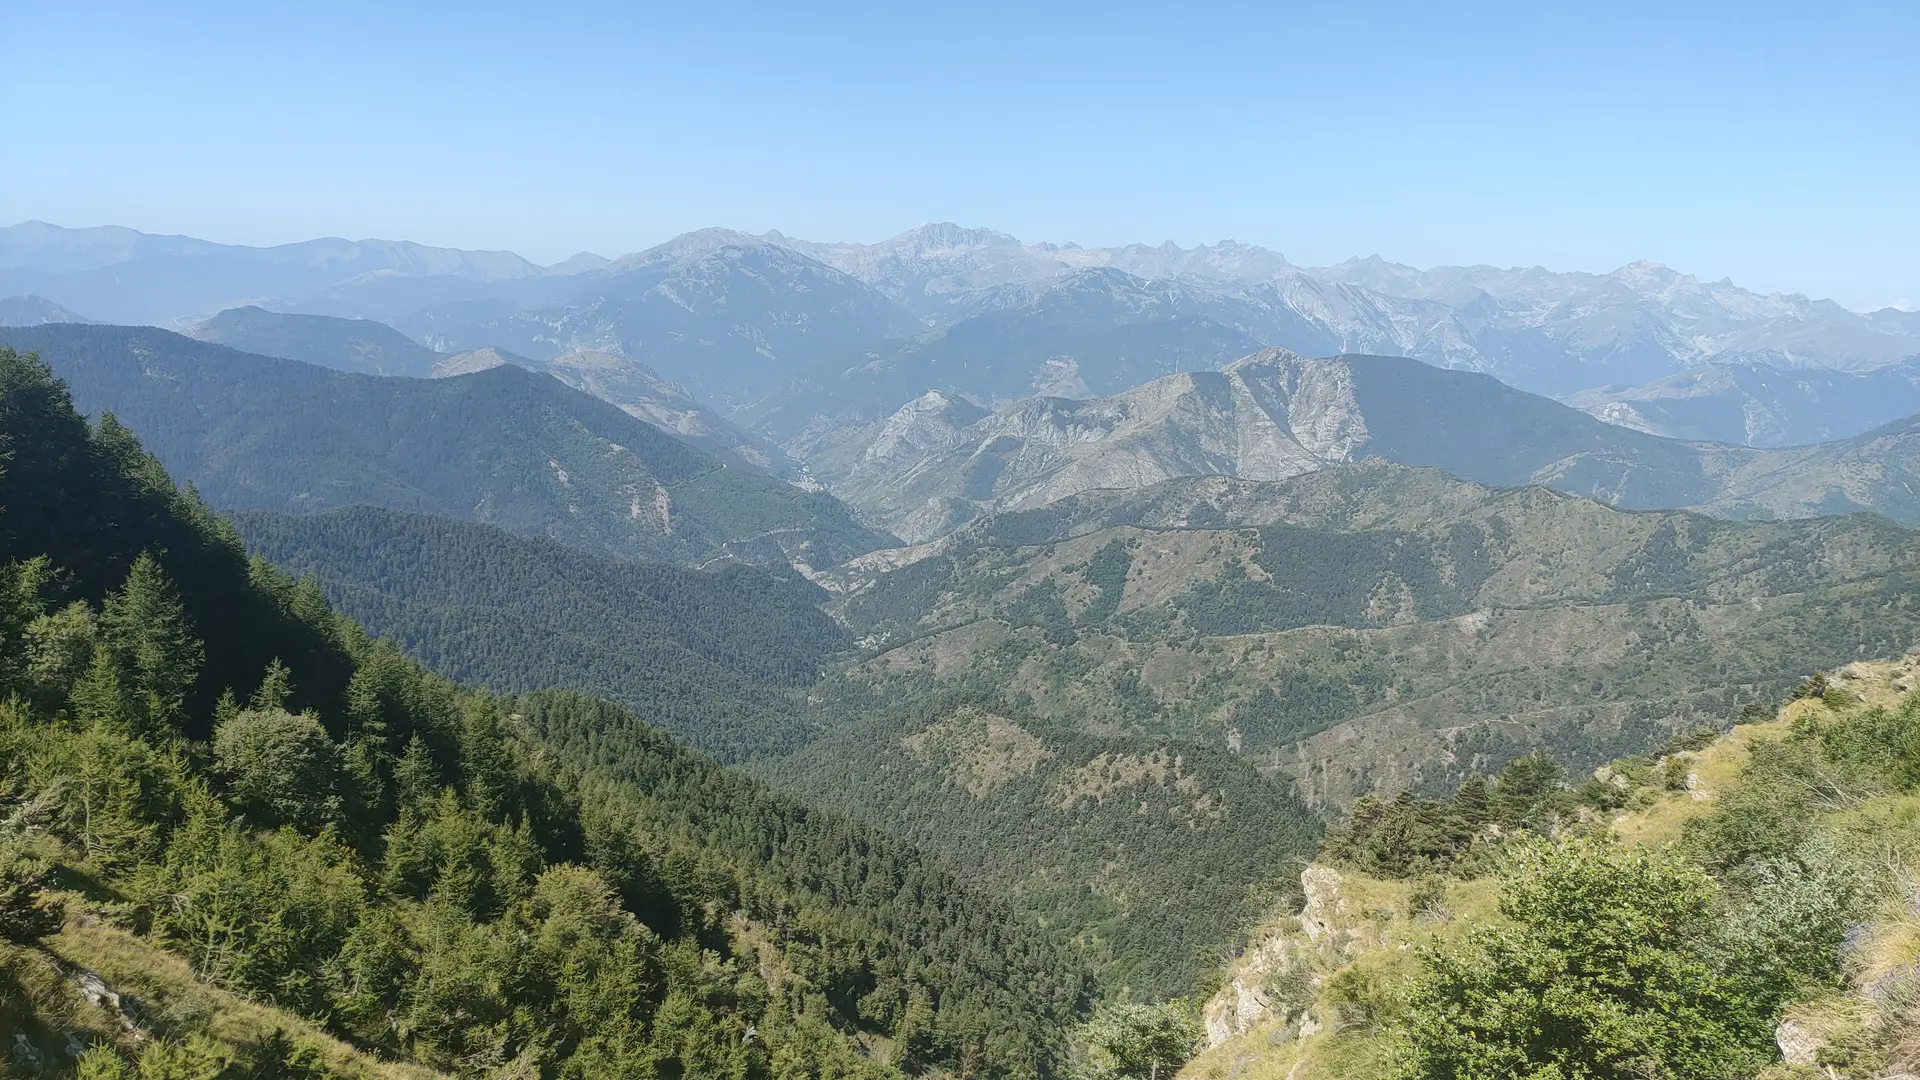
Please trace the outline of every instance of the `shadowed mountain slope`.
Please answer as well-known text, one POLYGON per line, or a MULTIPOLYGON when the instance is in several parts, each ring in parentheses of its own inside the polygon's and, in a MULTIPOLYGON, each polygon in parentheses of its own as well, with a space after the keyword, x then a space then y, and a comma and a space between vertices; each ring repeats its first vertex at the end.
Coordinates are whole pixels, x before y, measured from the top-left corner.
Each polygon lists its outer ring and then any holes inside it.
POLYGON ((506 365, 451 379, 419 380, 354 375, 239 352, 151 328, 57 326, 4 332, 6 343, 38 352, 70 386, 78 406, 90 412, 110 410, 142 436, 159 459, 219 507, 305 513, 357 504, 442 514, 554 539, 612 557, 683 561, 730 555, 763 562, 799 561, 829 565, 885 543, 827 495, 801 491, 763 474, 729 467, 617 408, 543 375, 506 365))

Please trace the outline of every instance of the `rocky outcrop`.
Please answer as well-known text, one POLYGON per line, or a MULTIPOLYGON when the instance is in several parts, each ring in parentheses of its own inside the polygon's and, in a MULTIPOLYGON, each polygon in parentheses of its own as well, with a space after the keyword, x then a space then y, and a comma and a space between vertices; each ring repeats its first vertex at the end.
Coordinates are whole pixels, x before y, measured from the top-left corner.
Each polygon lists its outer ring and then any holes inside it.
POLYGON ((1344 930, 1346 911, 1341 875, 1331 868, 1317 865, 1306 868, 1301 879, 1304 901, 1301 912, 1258 938, 1235 963, 1225 985, 1203 1007, 1203 1022, 1209 1048, 1263 1024, 1297 1025, 1297 1033, 1303 1036, 1318 1030, 1319 1023, 1309 1010, 1323 971, 1337 967, 1352 950, 1352 935, 1344 930))
POLYGON ((1683 506, 1714 499, 1722 488, 1711 472, 1740 466, 1734 447, 1713 450, 1614 427, 1564 405, 1501 385, 1490 378, 1393 357, 1343 356, 1312 361, 1282 349, 1265 349, 1217 371, 1185 371, 1094 400, 1032 396, 986 413, 953 393, 933 392, 908 403, 883 422, 852 435, 842 432, 799 449, 833 492, 912 543, 935 538, 985 514, 1032 509, 1092 490, 1141 488, 1178 478, 1216 476, 1270 482, 1370 457, 1442 469, 1461 478, 1501 487, 1539 483, 1629 508, 1683 506))

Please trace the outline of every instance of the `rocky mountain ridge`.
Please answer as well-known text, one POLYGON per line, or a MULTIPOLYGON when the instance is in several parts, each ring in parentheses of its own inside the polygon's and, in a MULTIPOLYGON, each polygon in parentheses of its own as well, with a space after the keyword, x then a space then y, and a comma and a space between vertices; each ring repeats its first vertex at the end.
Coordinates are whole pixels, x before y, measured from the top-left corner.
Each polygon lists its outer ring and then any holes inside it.
POLYGON ((933 540, 983 515, 1033 509, 1079 493, 1103 489, 1139 489, 1171 478, 1216 475, 1249 480, 1275 480, 1370 457, 1442 469, 1465 480, 1496 486, 1539 484, 1627 509, 1694 508, 1732 519, 1781 519, 1870 510, 1910 525, 1920 523, 1920 502, 1908 490, 1920 472, 1920 421, 1907 418, 1850 439, 1793 448, 1756 448, 1671 438, 1605 422, 1568 405, 1515 389, 1481 374, 1441 369, 1400 357, 1342 356, 1314 360, 1271 348, 1236 361, 1220 371, 1183 372, 1099 398, 1030 397, 989 411, 952 392, 930 392, 877 423, 804 432, 791 443, 827 488, 913 544, 933 540))
MULTIPOLYGON (((537 358, 580 349, 621 348, 729 412, 770 392, 731 387, 724 396, 692 381, 674 358, 693 339, 705 355, 750 358, 762 346, 783 360, 826 361, 845 353, 844 370, 876 342, 950 324, 1079 274, 1118 274, 1157 288, 1172 281, 1212 309, 1208 319, 1253 335, 1259 343, 1316 355, 1338 352, 1389 353, 1487 373, 1536 392, 1565 395, 1603 385, 1639 385, 1707 363, 1761 363, 1788 369, 1866 370, 1920 354, 1920 315, 1891 309, 1863 314, 1805 296, 1754 293, 1726 281, 1706 282, 1652 263, 1633 263, 1606 274, 1481 266, 1417 269, 1369 256, 1328 267, 1298 267, 1273 250, 1237 243, 1090 248, 1023 241, 991 230, 931 223, 875 244, 812 242, 785 236, 706 228, 609 262, 587 255, 543 268, 506 252, 465 252, 383 241, 319 240, 273 248, 243 248, 119 229, 69 230, 29 222, 0 232, 0 294, 35 293, 97 320, 170 324, 242 303, 385 321, 445 352, 494 345, 537 358), (662 282, 645 274, 723 250, 752 251, 742 279, 717 290, 714 273, 688 272, 651 305, 642 298, 662 282), (724 292, 730 317, 670 309, 714 301, 724 292), (789 265, 773 271, 771 251, 787 252, 789 265), (753 288, 753 274, 771 274, 768 289, 753 288), (809 344, 796 348, 793 338, 804 325, 809 344), (792 290, 825 292, 796 302, 792 290)), ((758 366, 753 375, 790 377, 794 370, 758 366)), ((913 387, 894 407, 932 386, 913 387)))
POLYGON ((1862 372, 1843 372, 1778 368, 1761 364, 1714 363, 1693 368, 1641 386, 1597 388, 1565 397, 1566 402, 1608 422, 1667 437, 1765 447, 1795 446, 1844 439, 1920 411, 1920 357, 1862 372))
POLYGON ((1087 490, 1143 487, 1176 477, 1213 475, 1274 481, 1369 456, 1443 468, 1463 478, 1499 486, 1543 482, 1626 506, 1678 506, 1708 501, 1717 490, 1709 475, 1719 458, 1698 448, 1601 423, 1577 410, 1503 386, 1489 378, 1390 357, 1341 357, 1315 361, 1271 348, 1239 360, 1220 371, 1177 373, 1107 397, 1085 400, 1033 397, 984 414, 944 392, 922 397, 855 439, 817 447, 810 458, 826 486, 909 541, 925 541, 983 514, 1032 509, 1087 490))

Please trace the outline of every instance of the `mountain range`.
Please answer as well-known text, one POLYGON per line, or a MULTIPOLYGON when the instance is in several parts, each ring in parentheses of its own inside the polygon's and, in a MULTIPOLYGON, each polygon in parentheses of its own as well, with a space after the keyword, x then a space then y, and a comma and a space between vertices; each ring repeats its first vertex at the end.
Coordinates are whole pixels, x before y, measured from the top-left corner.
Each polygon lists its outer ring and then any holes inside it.
MULTIPOLYGON (((0 296, 35 294, 95 320, 183 325, 242 304, 387 322, 441 351, 494 346, 537 359, 575 350, 619 348, 728 413, 760 401, 813 363, 854 369, 865 349, 1046 292, 1050 285, 1082 275, 1119 277, 1266 344, 1313 355, 1346 352, 1386 353, 1493 374, 1514 385, 1550 395, 1646 383, 1712 362, 1853 371, 1882 366, 1920 354, 1920 314, 1889 309, 1860 315, 1827 301, 1743 290, 1727 281, 1705 282, 1652 263, 1634 263, 1607 274, 1477 266, 1419 270, 1372 257, 1320 268, 1294 266, 1277 252, 1242 244, 1100 248, 1028 243, 990 230, 928 224, 877 244, 821 243, 708 228, 612 261, 585 254, 545 268, 505 252, 466 252, 384 241, 318 240, 272 248, 243 248, 113 228, 71 230, 29 222, 0 231, 0 296), (696 356, 746 365, 729 383, 705 384, 696 356)), ((1104 376, 1083 362, 1081 374, 1099 393, 1104 376)))
POLYGON ((89 413, 108 411, 141 436, 159 460, 219 507, 304 513, 364 503, 485 522, 527 535, 553 537, 609 556, 691 562, 723 557, 832 565, 891 540, 861 525, 833 498, 800 490, 757 470, 732 468, 642 420, 546 375, 508 364, 443 379, 388 378, 340 372, 302 363, 247 354, 154 328, 53 325, 0 332, 0 343, 37 352, 69 386, 78 406, 89 413))
POLYGON ((1920 411, 1920 358, 1859 372, 1786 369, 1760 364, 1712 363, 1633 387, 1599 387, 1568 396, 1563 400, 1610 423, 1670 437, 1764 447, 1796 446, 1843 439, 1920 411))
POLYGON ((39 221, 0 229, 0 295, 40 295, 102 322, 176 324, 247 303, 312 293, 353 279, 439 277, 487 283, 542 275, 548 272, 507 251, 465 251, 383 240, 350 241, 328 238, 264 248, 219 244, 184 236, 154 235, 116 226, 68 230, 39 221))
MULTIPOLYGON (((509 256, 344 241, 262 250, 38 226, 8 233, 0 257, 32 291, 4 307, 0 424, 0 695, 54 722, 5 726, 3 744, 90 762, 89 739, 138 758, 150 734, 195 793, 155 829, 225 829, 231 851, 353 844, 335 876, 369 920, 283 985, 220 983, 288 1006, 358 1049, 458 1073, 465 1030, 398 1040, 401 991, 355 996, 364 950, 416 994, 415 972, 508 956, 516 973, 583 970, 514 952, 554 931, 551 881, 575 881, 596 921, 646 945, 663 998, 620 984, 646 1017, 593 1028, 648 1033, 650 1062, 693 1058, 654 1014, 704 1025, 741 1074, 795 1075, 1074 1076, 1104 1018, 1195 993, 1282 994, 1228 961, 1266 918, 1316 894, 1299 872, 1319 840, 1351 859, 1367 827, 1412 850, 1406 873, 1438 871, 1435 797, 1476 789, 1498 808, 1440 838, 1463 848, 1536 829, 1602 830, 1621 806, 1608 772, 1578 789, 1581 815, 1540 824, 1594 767, 1617 758, 1689 801, 1695 777, 1633 757, 1696 745, 1790 693, 1838 710, 1854 703, 1820 672, 1920 643, 1920 414, 1914 320, 1705 283, 1640 263, 1607 275, 1396 266, 1374 259, 1312 269, 1244 244, 1081 249, 938 225, 868 246, 703 229, 634 255, 540 267, 509 256), (329 798, 262 802, 234 731, 266 720, 336 767, 329 798), (182 329, 79 323, 86 288, 112 311, 166 309, 182 329), (162 686, 190 623, 217 668, 162 686)), ((166 929, 200 870, 166 842, 129 859, 159 928, 124 931, 126 954, 186 948, 166 929)), ((576 1043, 499 1004, 492 1038, 557 1076, 576 1043)), ((1371 990, 1329 985, 1297 989, 1330 1017, 1371 990)), ((119 909, 83 889, 77 934, 119 909)), ((462 984, 463 1001, 506 996, 486 976, 462 984)), ((302 888, 261 888, 261 912, 302 888)))
POLYGON ((1908 422, 1823 447, 1765 450, 1667 438, 1604 422, 1567 405, 1520 391, 1478 373, 1450 371, 1398 357, 1348 356, 1311 360, 1280 350, 1264 350, 1216 370, 1173 374, 1106 397, 1085 399, 1037 395, 988 411, 951 392, 930 391, 880 422, 810 432, 792 443, 827 486, 867 516, 913 542, 932 540, 981 515, 1039 507, 1087 490, 1139 488, 1171 478, 1215 475, 1269 481, 1371 457, 1443 470, 1494 487, 1540 484, 1628 509, 1695 507, 1724 516, 1779 518, 1871 508, 1908 524, 1920 524, 1905 483, 1913 468, 1908 422))
POLYGON ((369 320, 310 314, 270 312, 255 306, 228 310, 185 330, 185 336, 226 345, 240 352, 297 360, 341 371, 422 378, 464 375, 506 364, 549 374, 568 385, 599 398, 731 464, 797 479, 801 470, 772 440, 743 431, 643 364, 617 353, 577 352, 537 361, 491 346, 460 353, 436 353, 385 324, 369 320))
POLYGON ((857 560, 828 585, 865 654, 830 671, 829 684, 854 701, 927 700, 964 693, 983 708, 1021 708, 1043 725, 1210 743, 1255 760, 1320 806, 1342 805, 1365 792, 1450 783, 1540 745, 1576 766, 1631 752, 1781 690, 1780 673, 1902 650, 1920 637, 1920 610, 1913 602, 1920 548, 1912 533, 1871 514, 1771 523, 1725 521, 1681 511, 1629 512, 1536 486, 1493 490, 1430 470, 1375 461, 1320 469, 1281 481, 1181 478, 1131 490, 1093 489, 1038 508, 984 518, 934 545, 857 560))

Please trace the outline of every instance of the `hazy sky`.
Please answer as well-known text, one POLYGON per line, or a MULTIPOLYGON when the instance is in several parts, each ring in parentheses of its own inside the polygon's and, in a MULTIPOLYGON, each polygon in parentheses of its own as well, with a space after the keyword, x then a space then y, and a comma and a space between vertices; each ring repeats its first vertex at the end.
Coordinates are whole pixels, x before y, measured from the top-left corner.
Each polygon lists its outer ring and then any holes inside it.
POLYGON ((1095 244, 1240 239, 1312 265, 1370 253, 1413 264, 1480 262, 1604 270, 1641 257, 1756 288, 1828 295, 1859 309, 1920 299, 1920 3, 1583 3, 1043 4, 732 5, 721 3, 100 4, 0 3, 0 219, 107 224, 259 245, 333 234, 515 250, 544 263, 585 248, 612 256, 709 224, 823 239, 875 240, 930 219, 996 227, 1026 239, 1095 244))

